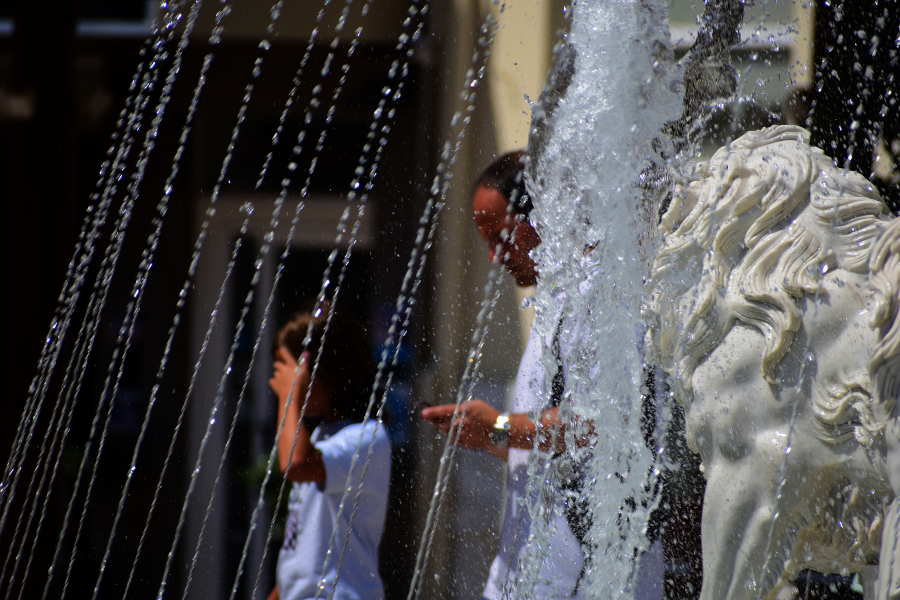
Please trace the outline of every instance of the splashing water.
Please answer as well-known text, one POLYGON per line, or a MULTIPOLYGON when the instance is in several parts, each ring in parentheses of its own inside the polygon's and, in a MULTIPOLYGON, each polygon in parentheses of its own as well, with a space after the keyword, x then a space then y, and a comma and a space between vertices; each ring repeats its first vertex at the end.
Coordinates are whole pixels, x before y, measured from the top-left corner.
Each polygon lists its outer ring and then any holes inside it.
MULTIPOLYGON (((541 275, 536 292, 536 334, 551 340, 559 324, 560 305, 564 304, 559 340, 572 340, 562 351, 571 410, 566 417, 573 426, 575 417, 592 422, 595 433, 588 490, 594 505, 605 509, 595 512, 588 540, 604 559, 592 561, 585 574, 588 597, 618 597, 630 588, 636 553, 647 549, 644 533, 652 500, 645 490, 652 488, 654 454, 645 446, 640 421, 644 360, 641 319, 642 293, 653 251, 653 233, 658 207, 646 204, 638 183, 645 169, 662 161, 652 144, 665 124, 678 116, 681 97, 672 91, 676 74, 668 44, 665 2, 577 3, 556 78, 569 84, 553 107, 554 90, 546 91, 536 112, 541 130, 532 132, 530 182, 542 243, 536 254, 541 275), (622 69, 623 49, 628 60, 622 69)), ((527 566, 547 558, 546 526, 533 529, 532 552, 519 572, 520 597, 530 597, 538 570, 527 566)), ((540 506, 532 506, 532 523, 547 523, 540 506)), ((544 345, 544 364, 553 364, 548 343, 544 345)), ((574 426, 566 433, 569 448, 575 444, 574 426)), ((533 460, 531 480, 543 481, 533 460)))

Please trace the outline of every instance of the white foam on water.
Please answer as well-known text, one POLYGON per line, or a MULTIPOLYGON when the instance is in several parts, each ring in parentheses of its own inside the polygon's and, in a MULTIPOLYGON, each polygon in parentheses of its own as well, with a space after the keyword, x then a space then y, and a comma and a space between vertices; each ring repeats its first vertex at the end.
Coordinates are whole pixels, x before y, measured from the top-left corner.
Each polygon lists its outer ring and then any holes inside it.
MULTIPOLYGON (((681 106, 677 72, 672 62, 664 1, 576 3, 567 42, 575 50, 574 75, 550 122, 551 132, 531 172, 540 174, 528 184, 535 202, 534 220, 540 224, 541 245, 535 253, 541 275, 535 296, 537 332, 549 341, 557 328, 561 290, 565 290, 565 305, 560 337, 571 409, 562 409, 570 423, 573 415, 592 421, 595 432, 591 463, 591 479, 584 487, 593 499, 594 514, 588 538, 596 560, 589 561, 582 587, 588 598, 627 598, 633 577, 635 556, 646 548, 645 526, 652 503, 645 484, 654 477, 654 455, 645 445, 640 423, 644 360, 641 315, 642 293, 654 249, 654 232, 658 207, 649 206, 636 182, 651 163, 663 164, 652 145, 666 122, 678 118, 681 106)), ((533 526, 532 553, 519 573, 520 597, 529 597, 539 570, 528 567, 546 559, 547 527, 533 526)), ((532 524, 546 523, 547 502, 532 504, 532 524)), ((552 364, 550 344, 545 345, 544 364, 552 364)), ((566 435, 570 448, 575 440, 571 426, 566 435)), ((554 373, 548 373, 547 390, 554 373)))

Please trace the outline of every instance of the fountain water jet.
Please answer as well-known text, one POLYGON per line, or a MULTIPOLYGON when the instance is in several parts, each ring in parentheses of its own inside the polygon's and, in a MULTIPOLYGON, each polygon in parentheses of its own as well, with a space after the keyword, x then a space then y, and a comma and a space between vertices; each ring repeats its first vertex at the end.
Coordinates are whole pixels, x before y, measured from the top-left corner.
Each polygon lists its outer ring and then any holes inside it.
MULTIPOLYGON (((665 163, 658 140, 665 124, 678 118, 682 102, 666 24, 667 6, 661 2, 575 4, 570 31, 560 51, 557 69, 537 108, 530 146, 529 187, 535 199, 534 220, 539 224, 542 243, 536 252, 540 273, 535 302, 537 317, 535 334, 547 341, 559 334, 569 402, 562 407, 572 426, 576 417, 593 422, 595 440, 591 448, 572 451, 576 460, 590 463, 590 477, 582 490, 603 510, 594 509, 588 536, 591 553, 602 560, 588 559, 583 584, 588 597, 606 598, 634 593, 636 555, 648 549, 645 531, 659 468, 641 430, 642 388, 645 378, 640 315, 642 291, 653 249, 656 207, 644 202, 642 189, 636 184, 651 166, 665 163), (623 47, 628 57, 625 70, 620 62, 623 47)), ((527 566, 545 560, 547 531, 538 524, 551 522, 545 512, 555 510, 537 494, 531 509, 531 551, 518 573, 520 597, 531 597, 537 571, 527 566)), ((555 468, 536 453, 533 457, 529 482, 543 482, 555 468)), ((544 343, 544 364, 553 364, 551 345, 544 343)), ((574 449, 576 436, 574 425, 567 434, 567 445, 574 449)))

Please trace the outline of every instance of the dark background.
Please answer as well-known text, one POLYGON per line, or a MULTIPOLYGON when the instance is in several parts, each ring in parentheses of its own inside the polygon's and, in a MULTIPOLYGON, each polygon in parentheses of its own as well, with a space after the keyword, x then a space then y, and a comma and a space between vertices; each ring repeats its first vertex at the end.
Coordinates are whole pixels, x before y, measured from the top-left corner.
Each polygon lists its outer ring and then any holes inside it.
MULTIPOLYGON (((138 29, 145 20, 146 1, 136 0, 17 2, 0 0, 0 19, 14 19, 13 35, 0 37, 0 195, 3 203, 2 301, 4 346, 0 454, 5 465, 66 274, 92 195, 145 43, 142 37, 75 34, 78 23, 133 22, 138 29)), ((172 195, 112 413, 69 583, 68 597, 89 597, 103 556, 108 532, 156 374, 195 239, 194 203, 208 197, 216 181, 246 83, 256 56, 258 42, 236 39, 219 44, 172 195)), ((40 598, 97 404, 103 394, 129 297, 196 82, 196 74, 210 45, 198 42, 189 47, 143 180, 77 399, 64 452, 38 540, 23 598, 40 598)), ((341 296, 369 330, 375 353, 386 330, 384 306, 394 305, 418 223, 405 214, 419 214, 426 198, 423 170, 433 170, 429 137, 434 117, 429 98, 433 73, 412 63, 405 94, 397 101, 390 142, 379 164, 379 186, 372 196, 377 221, 375 248, 355 253, 341 296)), ((402 55, 393 46, 360 45, 349 64, 354 69, 337 104, 338 119, 328 125, 324 108, 313 112, 307 135, 314 140, 327 128, 329 141, 320 154, 320 165, 307 185, 311 196, 340 198, 346 194, 389 68, 402 55)), ((110 597, 123 590, 189 382, 188 323, 177 333, 149 428, 99 597, 110 597)), ((267 54, 265 75, 259 78, 225 189, 269 199, 277 194, 303 115, 290 114, 266 181, 255 191, 256 179, 305 44, 277 42, 267 54)), ((185 492, 185 435, 183 431, 171 458, 131 590, 135 597, 154 597, 185 492)), ((260 468, 251 451, 251 420, 240 413, 223 488, 230 528, 227 572, 235 573, 260 468)), ((150 116, 145 118, 98 247, 36 430, 47 427, 100 264, 150 116)), ((328 251, 311 249, 294 252, 287 258, 273 321, 280 322, 318 292, 328 251)), ((392 515, 398 533, 409 527, 395 511, 415 482, 408 469, 411 454, 402 443, 395 446, 392 515)), ((400 534, 394 547, 382 553, 385 584, 405 591, 411 552, 400 534)), ((59 597, 87 482, 83 480, 49 597, 59 597)), ((242 298, 252 276, 255 247, 247 243, 235 267, 233 297, 242 298)), ((37 451, 27 456, 11 514, 27 515, 31 509, 22 499, 37 464, 37 451)), ((235 367, 247 366, 252 337, 246 334, 237 347, 235 367)), ((322 69, 328 49, 323 44, 310 54, 310 73, 322 69)), ((225 410, 230 420, 240 390, 237 382, 227 392, 225 410)), ((10 547, 15 521, 10 519, 0 536, 3 548, 10 547)), ((298 91, 297 104, 305 107, 313 86, 305 82, 298 91)), ((329 77, 315 82, 331 90, 342 73, 335 67, 329 77)), ((176 568, 169 585, 180 594, 185 574, 176 568)), ((413 415, 402 406, 392 418, 400 425, 413 415)), ((297 178, 288 193, 298 193, 305 180, 297 178)), ((26 566, 20 565, 15 576, 18 589, 26 566)), ((172 61, 171 55, 160 69, 164 77, 172 61)), ((146 115, 159 99, 158 85, 146 115)), ((225 316, 234 327, 238 311, 225 316)), ((415 355, 415 346, 410 346, 405 361, 415 355)))

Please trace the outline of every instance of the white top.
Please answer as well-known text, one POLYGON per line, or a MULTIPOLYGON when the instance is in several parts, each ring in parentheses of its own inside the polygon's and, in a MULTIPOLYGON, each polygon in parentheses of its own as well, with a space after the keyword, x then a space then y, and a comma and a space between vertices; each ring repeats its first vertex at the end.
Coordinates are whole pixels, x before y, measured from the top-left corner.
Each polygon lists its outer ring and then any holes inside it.
MULTIPOLYGON (((528 543, 532 533, 532 525, 527 506, 520 505, 520 501, 525 495, 528 482, 527 469, 530 450, 509 449, 507 484, 507 497, 499 551, 491 567, 489 579, 483 595, 488 600, 504 600, 503 589, 507 590, 505 598, 515 597, 520 557, 533 567, 537 556, 542 557, 539 567, 539 579, 531 597, 550 600, 557 598, 583 598, 583 585, 579 586, 578 593, 573 596, 585 559, 580 543, 570 529, 562 505, 562 494, 554 494, 557 500, 556 517, 546 525, 548 551, 539 551, 528 543)), ((544 371, 541 361, 540 336, 532 331, 517 377, 512 412, 524 413, 547 406, 549 395, 541 392, 544 387, 544 371)), ((533 490, 540 494, 547 490, 533 490)))
POLYGON ((331 556, 328 560, 320 598, 329 599, 336 577, 338 581, 334 596, 335 600, 379 600, 385 597, 378 569, 378 549, 384 527, 391 467, 391 447, 384 428, 372 420, 364 424, 343 420, 332 423, 323 423, 312 432, 311 441, 322 456, 326 473, 326 482, 294 484, 290 494, 284 544, 278 558, 277 579, 281 600, 310 600, 316 596, 316 582, 321 577, 333 529, 335 533, 331 556), (336 571, 369 450, 371 455, 339 576, 336 571), (358 446, 359 452, 350 481, 351 490, 339 517, 338 510, 351 468, 351 460, 358 446))
MULTIPOLYGON (((571 530, 565 515, 564 494, 549 484, 528 487, 528 462, 531 451, 510 449, 507 480, 507 496, 499 551, 492 564, 489 579, 483 595, 486 600, 504 600, 521 596, 515 592, 524 576, 518 572, 522 559, 529 579, 536 575, 537 583, 528 597, 543 600, 587 597, 588 582, 581 578, 586 559, 581 544, 571 530), (552 513, 556 516, 546 523, 532 524, 528 508, 539 502, 555 502, 552 513), (541 549, 534 547, 539 539, 546 540, 541 549)), ((542 343, 549 349, 553 342, 552 336, 542 339, 533 329, 517 375, 512 412, 525 413, 548 407, 550 395, 545 389, 546 381, 542 358, 542 343)), ((640 556, 636 566, 635 588, 628 596, 634 600, 663 600, 664 560, 661 542, 657 540, 650 549, 640 556)), ((567 377, 570 358, 580 336, 591 334, 578 322, 568 339, 559 339, 560 359, 567 377)), ((600 269, 590 270, 590 279, 580 285, 581 295, 589 294, 600 269)), ((564 293, 557 297, 557 319, 563 313, 566 298, 564 293)), ((592 507, 597 511, 617 510, 599 506, 592 507)), ((549 459, 547 453, 539 453, 542 460, 549 459)))

